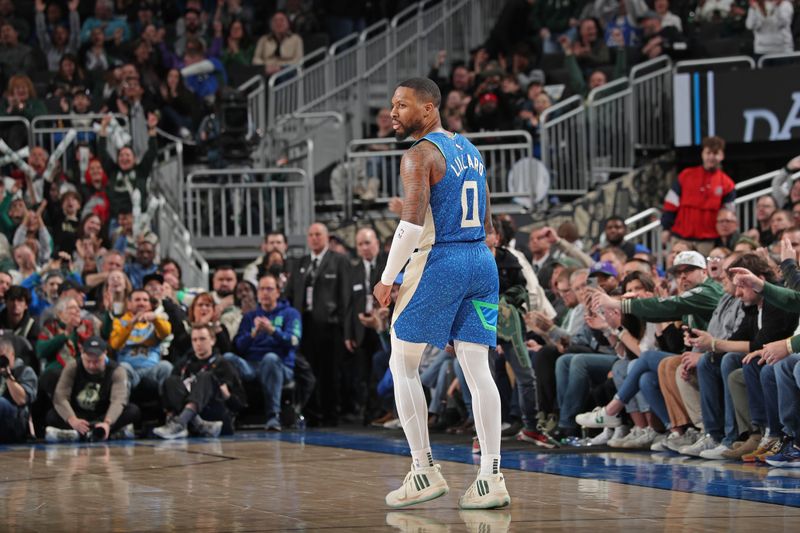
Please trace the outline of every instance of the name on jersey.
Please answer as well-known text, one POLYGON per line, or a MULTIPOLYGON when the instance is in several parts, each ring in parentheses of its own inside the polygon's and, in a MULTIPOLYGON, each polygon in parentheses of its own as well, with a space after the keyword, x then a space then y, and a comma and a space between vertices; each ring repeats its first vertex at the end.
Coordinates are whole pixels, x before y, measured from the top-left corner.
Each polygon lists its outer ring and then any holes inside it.
POLYGON ((478 157, 474 158, 467 154, 453 158, 453 162, 450 166, 451 170, 459 177, 466 169, 470 168, 478 172, 480 176, 484 176, 485 170, 483 163, 478 157))

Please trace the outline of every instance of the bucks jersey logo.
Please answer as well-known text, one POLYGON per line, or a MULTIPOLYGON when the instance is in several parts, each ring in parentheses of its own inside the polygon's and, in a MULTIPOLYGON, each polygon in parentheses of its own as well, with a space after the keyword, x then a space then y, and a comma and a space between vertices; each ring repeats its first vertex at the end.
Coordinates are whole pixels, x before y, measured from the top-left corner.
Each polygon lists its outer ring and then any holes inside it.
POLYGON ((98 383, 87 383, 77 396, 76 401, 81 409, 87 411, 94 411, 99 403, 100 401, 100 391, 101 385, 98 383))

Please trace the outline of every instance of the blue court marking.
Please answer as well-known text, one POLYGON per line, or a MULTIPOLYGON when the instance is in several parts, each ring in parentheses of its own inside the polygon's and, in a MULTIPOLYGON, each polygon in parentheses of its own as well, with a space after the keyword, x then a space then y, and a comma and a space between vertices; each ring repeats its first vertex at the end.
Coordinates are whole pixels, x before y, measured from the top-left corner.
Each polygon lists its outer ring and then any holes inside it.
MULTIPOLYGON (((666 453, 585 453, 577 454, 555 453, 537 453, 532 450, 503 450, 502 468, 570 477, 599 480, 631 485, 795 507, 800 507, 800 469, 780 469, 718 461, 704 461, 666 453)), ((244 433, 218 439, 190 439, 190 443, 218 442, 277 441, 402 456, 410 458, 409 448, 403 436, 389 435, 366 436, 316 430, 275 433, 244 433)), ((468 443, 458 446, 437 444, 432 444, 433 456, 438 460, 478 465, 479 457, 472 454, 468 443)), ((55 446, 66 447, 125 447, 132 446, 155 447, 170 447, 168 442, 153 440, 137 440, 102 443, 62 444, 55 446)), ((39 443, 30 445, 0 445, 0 452, 34 449, 45 450, 54 446, 39 443)))
MULTIPOLYGON (((523 450, 508 450, 502 454, 502 468, 579 478, 592 479, 639 486, 796 507, 800 507, 800 469, 780 469, 718 461, 707 461, 664 453, 659 454, 630 452, 618 453, 585 453, 579 454, 545 453, 523 450)), ((355 435, 309 430, 305 432, 287 432, 236 436, 236 440, 271 440, 405 456, 410 458, 410 451, 404 438, 355 435)), ((479 457, 472 455, 469 444, 457 447, 432 443, 433 457, 439 460, 478 465, 479 457)))

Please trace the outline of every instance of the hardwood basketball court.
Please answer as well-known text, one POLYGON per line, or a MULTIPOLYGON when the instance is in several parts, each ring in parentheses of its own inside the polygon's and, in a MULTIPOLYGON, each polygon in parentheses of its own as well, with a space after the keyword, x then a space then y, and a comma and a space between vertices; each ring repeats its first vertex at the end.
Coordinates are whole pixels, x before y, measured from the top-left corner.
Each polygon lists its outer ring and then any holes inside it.
POLYGON ((504 457, 504 471, 513 501, 509 509, 493 511, 458 511, 457 498, 473 479, 477 469, 468 445, 434 442, 434 452, 452 489, 449 495, 417 507, 395 512, 384 505, 383 496, 403 479, 410 465, 401 432, 310 431, 278 434, 244 434, 233 438, 169 442, 142 440, 128 443, 12 446, 0 448, 0 530, 20 532, 92 531, 316 531, 491 532, 551 530, 768 531, 797 531, 800 526, 800 472, 689 459, 670 454, 630 453, 540 453, 534 448, 508 443, 504 457))

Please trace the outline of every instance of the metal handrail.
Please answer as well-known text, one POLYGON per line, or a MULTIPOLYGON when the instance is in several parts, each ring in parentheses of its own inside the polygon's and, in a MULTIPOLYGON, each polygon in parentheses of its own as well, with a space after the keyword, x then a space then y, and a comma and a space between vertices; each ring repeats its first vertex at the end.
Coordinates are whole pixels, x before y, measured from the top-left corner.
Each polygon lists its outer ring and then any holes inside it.
POLYGON ((628 226, 648 217, 655 215, 660 215, 660 211, 655 208, 649 208, 645 210, 630 217, 625 219, 624 223, 628 226))
POLYGON ((617 96, 627 90, 630 90, 628 77, 622 77, 591 90, 587 97, 586 102, 587 106, 602 103, 612 96, 617 96), (621 90, 618 87, 626 87, 621 90), (604 93, 611 93, 607 95, 604 93))
POLYGON ((762 56, 758 59, 757 66, 759 69, 763 68, 770 66, 764 64, 770 62, 773 60, 788 59, 794 58, 800 63, 800 51, 794 51, 796 52, 780 53, 766 54, 762 56))
POLYGON ((672 68, 672 62, 669 56, 663 55, 639 64, 631 68, 629 76, 630 76, 632 83, 647 76, 660 72, 662 70, 672 68), (652 67, 653 72, 650 71, 652 67), (639 73, 646 72, 643 74, 639 73))
POLYGON ((739 63, 748 65, 750 69, 756 69, 756 62, 751 56, 729 56, 727 57, 697 60, 690 60, 678 61, 673 68, 676 73, 680 72, 684 68, 702 67, 719 65, 734 64, 739 63))

